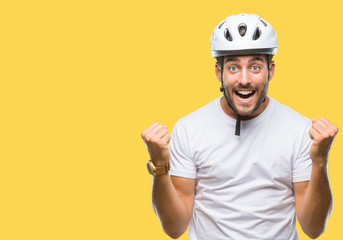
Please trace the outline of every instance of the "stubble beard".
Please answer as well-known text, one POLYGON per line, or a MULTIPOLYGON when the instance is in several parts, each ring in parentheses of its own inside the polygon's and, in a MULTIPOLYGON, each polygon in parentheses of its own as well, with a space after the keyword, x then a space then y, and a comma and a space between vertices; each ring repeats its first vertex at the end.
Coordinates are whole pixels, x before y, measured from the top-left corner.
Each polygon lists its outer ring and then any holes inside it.
MULTIPOLYGON (((229 93, 225 87, 225 92, 231 107, 234 111, 237 114, 244 118, 249 116, 257 110, 264 101, 267 95, 268 90, 269 86, 269 81, 264 82, 264 86, 262 92, 261 92, 255 105, 252 110, 247 112, 245 111, 239 111, 235 103, 234 103, 232 94, 229 93)), ((241 86, 239 86, 239 89, 252 89, 247 87, 241 86)), ((243 108, 244 110, 244 106, 243 104, 243 108)), ((254 93, 257 94, 257 93, 258 92, 254 93)))

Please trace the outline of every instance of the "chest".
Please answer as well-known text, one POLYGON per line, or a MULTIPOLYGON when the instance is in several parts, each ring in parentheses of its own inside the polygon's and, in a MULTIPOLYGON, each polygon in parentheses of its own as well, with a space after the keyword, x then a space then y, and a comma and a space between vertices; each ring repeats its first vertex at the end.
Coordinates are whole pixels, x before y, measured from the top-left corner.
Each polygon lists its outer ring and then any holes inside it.
POLYGON ((294 157, 294 145, 290 136, 272 133, 273 129, 269 129, 269 132, 249 132, 249 134, 243 134, 238 137, 228 133, 209 133, 203 141, 196 144, 193 148, 193 158, 197 167, 197 174, 199 181, 203 180, 210 184, 220 187, 224 186, 228 187, 239 184, 249 184, 255 181, 262 181, 266 186, 275 187, 283 185, 288 185, 285 187, 291 187, 292 172, 292 164, 294 157))

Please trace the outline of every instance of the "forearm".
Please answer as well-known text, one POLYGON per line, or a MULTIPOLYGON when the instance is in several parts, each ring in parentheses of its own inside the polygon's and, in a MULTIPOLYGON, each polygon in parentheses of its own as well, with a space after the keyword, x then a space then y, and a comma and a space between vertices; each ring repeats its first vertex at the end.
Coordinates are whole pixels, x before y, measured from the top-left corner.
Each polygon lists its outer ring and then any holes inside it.
POLYGON ((312 238, 316 238, 325 231, 326 224, 328 219, 331 213, 332 209, 332 195, 329 182, 326 164, 313 164, 312 169, 311 178, 298 215, 298 219, 301 226, 303 230, 308 236, 312 238))
POLYGON ((188 226, 190 220, 191 214, 191 209, 187 209, 186 205, 181 199, 178 195, 173 184, 169 175, 167 174, 163 174, 165 175, 155 176, 153 180, 152 199, 153 206, 156 213, 160 221, 164 231, 172 238, 177 238, 183 234, 186 230, 188 226))

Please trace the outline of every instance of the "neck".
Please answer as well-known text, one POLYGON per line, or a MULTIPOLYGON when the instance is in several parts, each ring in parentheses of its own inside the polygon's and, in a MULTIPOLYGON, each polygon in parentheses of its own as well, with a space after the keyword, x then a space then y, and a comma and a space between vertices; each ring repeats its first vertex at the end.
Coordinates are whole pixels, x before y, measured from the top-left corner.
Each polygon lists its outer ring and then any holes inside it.
MULTIPOLYGON (((256 110, 250 115, 246 117, 241 116, 241 120, 249 120, 254 118, 260 115, 267 107, 270 101, 269 97, 266 96, 266 97, 265 101, 261 104, 257 110, 256 110)), ((220 104, 225 114, 234 119, 237 119, 237 115, 228 105, 224 97, 223 96, 220 100, 220 104)))

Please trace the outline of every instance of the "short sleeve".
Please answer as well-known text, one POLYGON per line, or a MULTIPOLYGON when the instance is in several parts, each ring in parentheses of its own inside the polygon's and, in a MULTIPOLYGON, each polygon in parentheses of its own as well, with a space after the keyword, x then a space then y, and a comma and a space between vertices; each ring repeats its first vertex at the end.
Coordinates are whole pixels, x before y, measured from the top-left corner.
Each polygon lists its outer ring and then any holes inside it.
POLYGON ((192 159, 190 152, 188 139, 189 139, 185 126, 178 121, 174 127, 172 131, 171 138, 169 146, 171 155, 171 164, 170 175, 183 177, 195 179, 196 177, 197 169, 192 159))
POLYGON ((309 131, 312 125, 312 124, 311 120, 306 126, 300 142, 300 147, 297 156, 293 165, 292 180, 294 182, 310 181, 312 166, 312 161, 309 154, 310 149, 312 142, 311 137, 310 139, 309 131))

